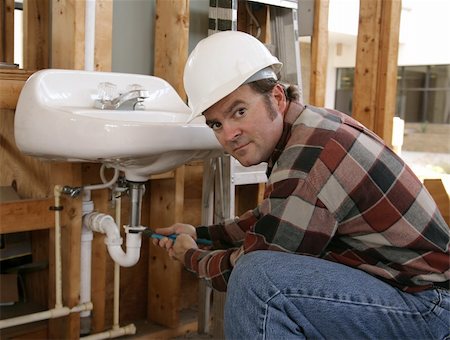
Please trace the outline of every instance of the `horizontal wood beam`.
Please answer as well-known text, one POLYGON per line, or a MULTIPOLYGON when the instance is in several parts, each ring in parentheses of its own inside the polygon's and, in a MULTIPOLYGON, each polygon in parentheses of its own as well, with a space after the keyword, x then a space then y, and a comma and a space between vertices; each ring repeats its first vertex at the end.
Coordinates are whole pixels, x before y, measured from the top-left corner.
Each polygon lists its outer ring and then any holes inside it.
POLYGON ((0 3, 0 26, 1 30, 0 37, 0 61, 10 64, 14 64, 14 0, 2 0, 0 3))
POLYGON ((18 99, 23 86, 28 78, 34 73, 34 71, 14 70, 0 69, 0 109, 15 109, 17 104, 18 99))
POLYGON ((8 233, 29 231, 47 229, 54 229, 54 212, 49 209, 53 205, 54 201, 53 198, 47 198, 45 199, 28 199, 4 202, 0 203, 0 233, 3 234, 8 233))

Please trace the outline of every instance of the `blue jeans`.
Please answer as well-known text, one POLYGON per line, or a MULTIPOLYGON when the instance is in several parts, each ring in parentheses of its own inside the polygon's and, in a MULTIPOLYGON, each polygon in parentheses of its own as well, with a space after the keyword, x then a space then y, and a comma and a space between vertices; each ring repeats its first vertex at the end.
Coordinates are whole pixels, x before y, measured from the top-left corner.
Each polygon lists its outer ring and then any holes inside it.
POLYGON ((224 318, 226 339, 271 339, 277 340, 296 339, 418 339, 445 339, 450 334, 450 293, 443 289, 433 289, 418 293, 406 293, 360 270, 321 259, 305 256, 272 251, 257 251, 245 255, 239 260, 229 279, 224 318))

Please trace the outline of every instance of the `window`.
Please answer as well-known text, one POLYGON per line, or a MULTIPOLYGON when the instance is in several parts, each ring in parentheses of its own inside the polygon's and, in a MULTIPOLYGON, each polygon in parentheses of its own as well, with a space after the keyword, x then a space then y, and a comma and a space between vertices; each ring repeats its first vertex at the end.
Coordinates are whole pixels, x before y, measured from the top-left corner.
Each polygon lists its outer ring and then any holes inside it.
MULTIPOLYGON (((450 124, 450 65, 427 65, 423 66, 403 66, 398 68, 397 98, 396 115, 408 122, 450 124)), ((337 73, 336 95, 335 108, 351 115, 352 98, 352 94, 354 83, 354 68, 338 68, 337 73)))
POLYGON ((429 65, 427 66, 408 66, 400 67, 398 71, 397 106, 396 111, 396 115, 408 122, 420 122, 439 123, 450 124, 450 65, 429 65))

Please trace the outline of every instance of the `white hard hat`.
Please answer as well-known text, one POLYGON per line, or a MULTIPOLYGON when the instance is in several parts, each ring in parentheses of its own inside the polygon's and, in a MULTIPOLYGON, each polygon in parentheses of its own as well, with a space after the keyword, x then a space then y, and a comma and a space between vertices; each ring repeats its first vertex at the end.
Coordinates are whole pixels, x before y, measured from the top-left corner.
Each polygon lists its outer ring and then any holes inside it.
POLYGON ((246 33, 237 31, 224 31, 214 34, 200 41, 188 58, 184 71, 184 85, 188 98, 188 104, 192 111, 190 120, 200 115, 210 107, 231 93, 244 83, 266 78, 275 78, 282 66, 281 62, 256 38, 246 33))

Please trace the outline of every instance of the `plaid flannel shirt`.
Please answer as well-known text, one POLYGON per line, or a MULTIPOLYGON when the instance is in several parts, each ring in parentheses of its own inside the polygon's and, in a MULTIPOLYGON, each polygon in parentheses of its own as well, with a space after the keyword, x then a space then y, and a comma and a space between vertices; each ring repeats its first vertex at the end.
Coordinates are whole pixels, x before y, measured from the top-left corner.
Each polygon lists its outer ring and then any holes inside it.
POLYGON ((411 292, 433 288, 433 283, 449 281, 450 276, 449 229, 432 198, 411 169, 372 132, 350 117, 337 111, 291 103, 285 118, 283 134, 268 164, 269 177, 263 202, 255 209, 237 218, 215 225, 197 227, 198 237, 212 239, 215 250, 189 249, 185 256, 186 267, 208 281, 216 290, 225 291, 230 274, 236 262, 242 254, 258 250, 273 250, 315 256, 363 270, 403 290, 411 292))

